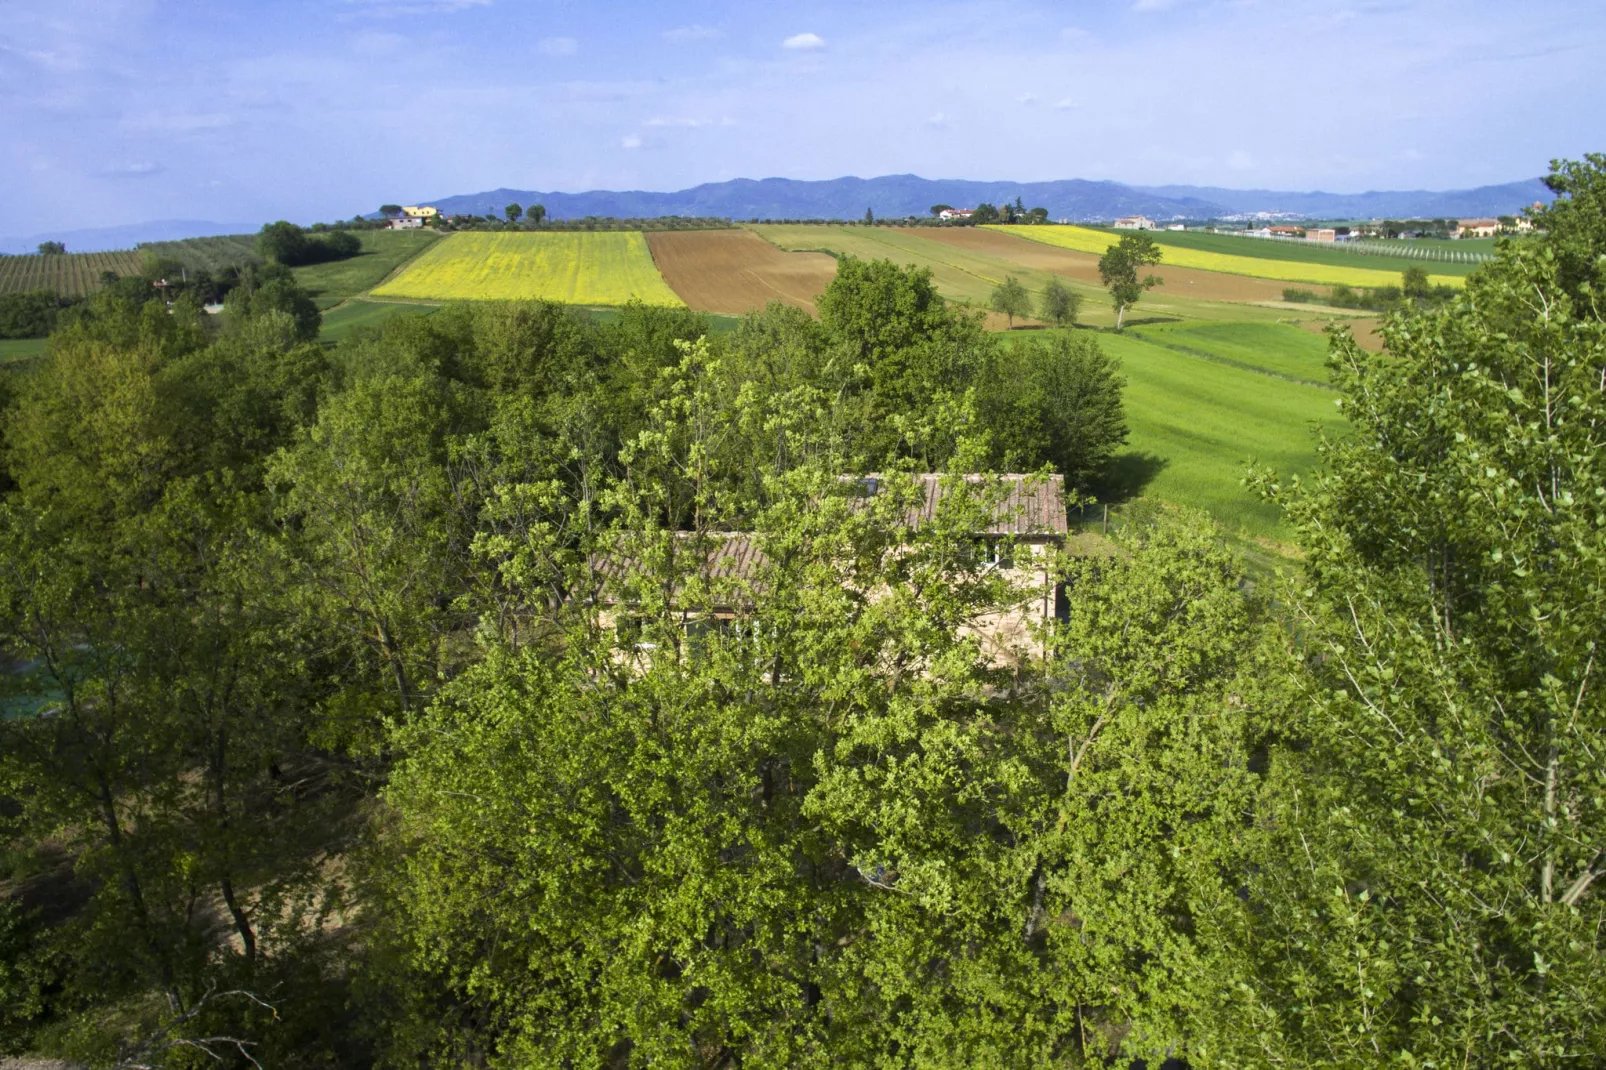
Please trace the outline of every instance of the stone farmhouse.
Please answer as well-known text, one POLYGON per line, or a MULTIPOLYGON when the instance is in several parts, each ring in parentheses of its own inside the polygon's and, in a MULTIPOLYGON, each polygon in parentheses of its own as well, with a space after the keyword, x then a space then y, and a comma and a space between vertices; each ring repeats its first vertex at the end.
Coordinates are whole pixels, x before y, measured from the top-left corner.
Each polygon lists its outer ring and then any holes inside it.
MULTIPOLYGON (((1005 496, 992 508, 992 518, 984 530, 974 533, 981 569, 998 571, 1016 593, 1008 603, 987 610, 959 629, 962 636, 975 638, 990 667, 1013 670, 1046 656, 1041 634, 1042 626, 1065 611, 1064 587, 1055 581, 1052 560, 1067 538, 1068 527, 1062 476, 1011 474, 997 477, 1004 483, 1005 496)), ((761 575, 768 562, 754 535, 738 532, 710 534, 704 541, 703 574, 715 583, 735 581, 735 590, 761 575)), ((640 629, 631 612, 632 603, 615 581, 631 570, 629 561, 601 556, 593 564, 603 581, 599 603, 600 624, 616 630, 623 641, 640 629)), ((710 607, 681 610, 681 626, 690 637, 713 630, 742 632, 749 609, 737 597, 720 600, 710 607)), ((905 522, 914 527, 932 521, 944 493, 944 475, 929 473, 916 475, 924 501, 910 512, 905 522)), ((878 493, 879 477, 869 476, 859 482, 866 496, 878 493)), ((650 654, 650 644, 637 644, 637 649, 650 654)))

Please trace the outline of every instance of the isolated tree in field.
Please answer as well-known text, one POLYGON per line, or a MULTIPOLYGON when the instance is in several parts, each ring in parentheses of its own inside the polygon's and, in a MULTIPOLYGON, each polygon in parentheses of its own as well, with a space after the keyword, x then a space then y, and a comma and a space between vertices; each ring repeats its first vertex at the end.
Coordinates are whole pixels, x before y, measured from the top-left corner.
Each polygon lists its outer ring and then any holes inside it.
POLYGON ((1141 232, 1133 232, 1125 235, 1102 255, 1098 265, 1101 278, 1110 292, 1117 319, 1116 329, 1120 330, 1123 324, 1125 311, 1137 303, 1145 291, 1161 283, 1161 278, 1151 274, 1139 278, 1140 268, 1157 264, 1161 261, 1161 250, 1149 236, 1141 232))
POLYGON ((1070 289, 1059 276, 1051 276, 1044 289, 1040 304, 1040 318, 1058 327, 1069 327, 1077 322, 1082 301, 1082 295, 1070 289))
POLYGON ((1016 316, 1024 317, 1030 314, 1031 308, 1030 296, 1023 285, 1013 276, 1007 276, 1005 280, 994 289, 990 298, 990 307, 998 313, 1005 314, 1011 327, 1016 316))
POLYGON ((523 215, 524 211, 522 206, 515 202, 505 206, 504 212, 507 222, 511 223, 515 222, 523 215))
POLYGON ((872 225, 875 223, 875 219, 872 208, 867 207, 863 222, 867 225, 872 225))
POLYGON ((1403 270, 1401 292, 1408 298, 1423 298, 1431 295, 1431 287, 1429 277, 1426 269, 1414 266, 1403 270))
POLYGON ((938 217, 942 212, 953 210, 951 205, 943 204, 937 204, 931 206, 929 210, 930 214, 934 217, 938 217))
POLYGON ((386 204, 381 206, 379 210, 382 215, 388 218, 393 218, 401 215, 403 211, 402 206, 394 204, 386 204))
POLYGON ((530 207, 526 213, 526 218, 529 219, 538 226, 542 224, 546 216, 547 211, 543 205, 537 204, 530 207))
POLYGON ((60 255, 66 253, 66 248, 63 242, 56 241, 48 241, 38 244, 38 253, 41 255, 60 255))

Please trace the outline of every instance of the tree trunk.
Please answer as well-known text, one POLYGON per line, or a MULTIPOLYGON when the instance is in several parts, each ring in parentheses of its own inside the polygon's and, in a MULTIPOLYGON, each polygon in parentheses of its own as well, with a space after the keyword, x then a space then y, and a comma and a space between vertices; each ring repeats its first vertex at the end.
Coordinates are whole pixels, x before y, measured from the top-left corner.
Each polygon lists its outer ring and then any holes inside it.
POLYGON ((225 876, 220 879, 220 889, 226 905, 235 923, 236 928, 242 940, 245 958, 248 965, 253 965, 256 954, 256 940, 247 916, 239 904, 230 878, 225 876))
POLYGON ((123 848, 123 837, 109 785, 105 779, 97 775, 96 779, 102 816, 110 844, 119 861, 124 889, 135 915, 136 923, 145 939, 148 952, 155 963, 171 1009, 183 1011, 183 1001, 170 962, 152 929, 148 908, 143 896, 142 886, 132 861, 123 848))

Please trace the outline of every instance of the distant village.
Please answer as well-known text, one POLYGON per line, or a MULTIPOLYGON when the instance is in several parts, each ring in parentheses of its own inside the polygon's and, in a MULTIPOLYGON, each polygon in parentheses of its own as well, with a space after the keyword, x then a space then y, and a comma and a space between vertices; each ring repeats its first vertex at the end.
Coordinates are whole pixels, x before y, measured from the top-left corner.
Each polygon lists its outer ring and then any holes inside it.
MULTIPOLYGON (((1191 230, 1227 231, 1241 236, 1319 242, 1340 242, 1363 239, 1432 238, 1465 239, 1487 238, 1533 231, 1533 222, 1527 215, 1458 219, 1410 220, 1403 221, 1377 220, 1330 226, 1315 224, 1282 223, 1238 228, 1223 228, 1216 226, 1189 226, 1183 222, 1158 222, 1142 215, 1118 217, 1112 225, 1117 230, 1155 230, 1182 231, 1191 230)), ((1531 208, 1535 212, 1544 206, 1536 202, 1531 208)))

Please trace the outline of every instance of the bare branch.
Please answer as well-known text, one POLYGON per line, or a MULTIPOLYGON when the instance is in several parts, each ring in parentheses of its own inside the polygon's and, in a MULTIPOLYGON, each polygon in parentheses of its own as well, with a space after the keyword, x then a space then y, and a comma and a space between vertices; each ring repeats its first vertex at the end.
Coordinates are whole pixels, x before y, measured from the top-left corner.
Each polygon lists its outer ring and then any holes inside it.
POLYGON ((217 992, 214 982, 195 1003, 153 1033, 113 1064, 112 1070, 157 1070, 159 1064, 154 1058, 179 1048, 190 1048, 203 1052, 215 1061, 222 1062, 222 1057, 214 1048, 233 1047, 238 1054, 260 1070, 262 1066, 247 1049, 256 1046, 256 1042, 229 1036, 214 1036, 195 1038, 174 1035, 185 1025, 197 1018, 209 1004, 216 1000, 238 997, 246 999, 266 1009, 277 1018, 276 1008, 254 993, 239 989, 217 992))

